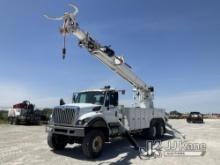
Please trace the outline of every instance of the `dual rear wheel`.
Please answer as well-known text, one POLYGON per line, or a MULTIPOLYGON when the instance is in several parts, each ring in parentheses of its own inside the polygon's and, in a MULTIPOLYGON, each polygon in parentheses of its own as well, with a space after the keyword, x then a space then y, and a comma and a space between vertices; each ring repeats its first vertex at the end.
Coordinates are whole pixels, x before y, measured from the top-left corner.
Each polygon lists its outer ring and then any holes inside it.
POLYGON ((156 121, 158 122, 151 122, 150 127, 151 128, 145 129, 143 130, 142 135, 144 138, 153 140, 155 139, 162 138, 165 132, 165 124, 162 122, 156 121))

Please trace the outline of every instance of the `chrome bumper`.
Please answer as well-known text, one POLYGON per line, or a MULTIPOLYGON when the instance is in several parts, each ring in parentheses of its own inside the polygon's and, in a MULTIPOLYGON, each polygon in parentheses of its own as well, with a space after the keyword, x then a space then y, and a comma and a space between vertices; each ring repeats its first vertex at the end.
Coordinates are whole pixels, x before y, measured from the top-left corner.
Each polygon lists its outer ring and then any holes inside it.
POLYGON ((83 127, 71 127, 59 126, 51 125, 47 125, 46 128, 46 132, 49 133, 60 134, 70 136, 80 137, 84 137, 85 135, 85 128, 83 127))

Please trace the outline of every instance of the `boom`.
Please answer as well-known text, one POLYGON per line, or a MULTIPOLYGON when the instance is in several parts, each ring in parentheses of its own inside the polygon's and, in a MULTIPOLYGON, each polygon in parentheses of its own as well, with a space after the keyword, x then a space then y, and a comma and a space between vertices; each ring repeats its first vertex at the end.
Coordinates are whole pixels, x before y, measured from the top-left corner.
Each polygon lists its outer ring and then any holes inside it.
MULTIPOLYGON (((76 20, 76 16, 78 12, 78 10, 75 6, 71 5, 75 10, 71 13, 64 13, 64 16, 63 16, 59 18, 51 18, 47 16, 47 18, 56 20, 63 19, 64 21, 63 26, 60 30, 60 31, 64 36, 64 37, 68 34, 72 34, 78 38, 79 42, 79 46, 85 48, 93 55, 97 58, 103 63, 135 87, 136 91, 136 95, 138 99, 138 104, 137 106, 145 108, 146 107, 153 107, 153 101, 152 103, 153 95, 153 87, 149 87, 133 72, 132 71, 130 66, 126 63, 125 62, 124 58, 120 56, 117 56, 113 50, 109 47, 108 46, 104 46, 99 43, 90 36, 88 32, 86 32, 80 28, 78 23, 76 20)), ((63 52, 64 58, 66 52, 65 48, 64 48, 63 52)), ((65 42, 65 37, 64 39, 64 44, 65 42)))

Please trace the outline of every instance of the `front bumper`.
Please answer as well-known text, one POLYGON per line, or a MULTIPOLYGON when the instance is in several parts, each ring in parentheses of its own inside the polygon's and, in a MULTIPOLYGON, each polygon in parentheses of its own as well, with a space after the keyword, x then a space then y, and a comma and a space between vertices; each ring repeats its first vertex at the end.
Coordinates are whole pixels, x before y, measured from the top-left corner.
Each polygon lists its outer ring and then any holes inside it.
POLYGON ((46 132, 49 133, 60 134, 69 136, 80 137, 84 137, 85 135, 85 128, 83 127, 71 127, 61 126, 51 125, 47 125, 46 128, 46 132))

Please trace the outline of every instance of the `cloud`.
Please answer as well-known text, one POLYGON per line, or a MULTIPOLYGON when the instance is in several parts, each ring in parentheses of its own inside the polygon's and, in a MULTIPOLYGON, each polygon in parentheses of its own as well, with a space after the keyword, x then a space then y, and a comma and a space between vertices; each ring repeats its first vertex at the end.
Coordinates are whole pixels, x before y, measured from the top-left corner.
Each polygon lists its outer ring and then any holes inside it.
MULTIPOLYGON (((58 105, 59 103, 60 98, 63 98, 65 102, 69 103, 70 102, 71 102, 72 91, 71 91, 67 89, 63 89, 59 90, 55 88, 39 87, 40 86, 37 87, 33 85, 31 86, 17 82, 13 82, 13 84, 11 80, 11 82, 0 82, 0 109, 2 108, 6 108, 11 107, 15 104, 21 102, 25 100, 29 100, 30 101, 38 107, 38 108, 51 107, 51 108, 58 105)), ((117 83, 119 78, 116 78, 112 76, 110 76, 111 81, 105 80, 99 81, 92 83, 90 83, 88 87, 84 88, 87 89, 96 89, 104 86, 110 84, 117 86, 117 83)), ((75 91, 78 92, 80 91, 75 91)))
MULTIPOLYGON (((154 106, 158 108, 165 108, 167 112, 174 110, 178 110, 178 111, 182 112, 199 111, 203 113, 220 113, 220 89, 213 89, 211 90, 204 90, 180 93, 178 94, 165 97, 155 97, 154 102, 154 106)), ((120 100, 120 104, 130 107, 132 105, 134 101, 130 98, 125 98, 120 100)))
MULTIPOLYGON (((48 107, 53 107, 59 104, 59 102, 60 96, 52 94, 49 93, 51 92, 45 92, 45 90, 34 89, 30 87, 21 85, 22 84, 8 83, 0 83, 0 107, 12 107, 12 105, 20 102, 24 100, 29 100, 39 108, 48 107)), ((64 100, 69 101, 72 99, 68 97, 64 97, 64 100)))
MULTIPOLYGON (((155 107, 164 108, 167 110, 165 111, 177 110, 181 112, 199 111, 203 113, 212 112, 220 112, 220 89, 213 89, 209 90, 204 90, 180 93, 175 95, 164 97, 155 97, 154 103, 155 107)), ((20 84, 10 83, 0 83, 0 107, 10 107, 14 104, 20 102, 24 100, 29 100, 35 104, 36 106, 41 108, 46 107, 53 107, 59 104, 60 94, 52 94, 49 92, 45 92, 44 90, 34 89, 27 86, 24 86, 20 84)), ((120 104, 124 104, 127 106, 131 106, 133 102, 131 94, 127 94, 130 96, 125 96, 121 97, 120 104)), ((72 101, 70 96, 64 96, 64 101, 68 102, 72 101)), ((100 84, 95 84, 90 87, 96 87, 100 86, 100 84)), ((100 83, 103 86, 106 82, 104 81, 100 83)))
POLYGON ((26 100, 29 96, 28 97, 28 92, 25 88, 18 86, 14 84, 10 84, 8 83, 2 84, 1 82, 0 87, 0 106, 8 106, 12 105, 12 101, 14 103, 20 100, 22 100, 26 98, 26 100))
POLYGON ((214 89, 210 90, 204 90, 200 91, 186 92, 182 93, 172 96, 155 98, 155 106, 160 107, 166 108, 167 111, 176 110, 183 112, 198 111, 205 113, 210 112, 220 112, 220 89, 214 89))

